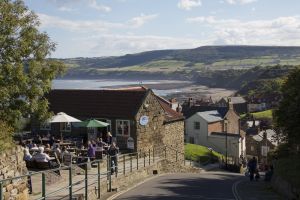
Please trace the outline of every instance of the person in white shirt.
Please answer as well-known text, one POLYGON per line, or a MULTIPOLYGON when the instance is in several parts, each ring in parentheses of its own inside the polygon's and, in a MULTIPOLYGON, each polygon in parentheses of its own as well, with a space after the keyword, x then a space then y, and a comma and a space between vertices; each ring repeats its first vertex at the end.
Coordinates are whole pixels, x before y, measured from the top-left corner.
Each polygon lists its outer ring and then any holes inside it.
POLYGON ((29 152, 29 150, 30 149, 26 148, 24 150, 24 155, 23 160, 26 161, 30 161, 32 158, 32 156, 29 152))
POLYGON ((48 154, 44 153, 44 149, 43 147, 39 147, 39 149, 38 153, 33 156, 32 159, 33 160, 35 160, 37 162, 49 162, 50 160, 50 158, 48 154))
POLYGON ((34 143, 32 148, 30 149, 33 150, 38 150, 40 149, 36 146, 38 145, 34 143))

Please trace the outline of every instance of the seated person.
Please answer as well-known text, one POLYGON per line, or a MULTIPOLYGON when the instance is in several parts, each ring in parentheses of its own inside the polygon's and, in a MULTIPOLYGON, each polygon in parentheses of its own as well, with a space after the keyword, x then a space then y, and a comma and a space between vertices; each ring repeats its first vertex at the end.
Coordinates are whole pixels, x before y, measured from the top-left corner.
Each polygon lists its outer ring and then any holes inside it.
POLYGON ((95 148, 94 144, 90 143, 88 147, 88 152, 87 150, 88 157, 95 157, 96 147, 95 148))
POLYGON ((49 142, 47 145, 46 143, 45 150, 46 151, 51 151, 51 148, 49 142))
POLYGON ((58 157, 61 157, 61 151, 58 144, 56 144, 54 145, 52 150, 55 152, 58 157))
POLYGON ((37 162, 49 162, 50 160, 50 158, 48 154, 44 153, 44 149, 43 147, 39 147, 39 149, 38 153, 33 156, 32 159, 33 160, 35 160, 37 162))
POLYGON ((66 146, 62 147, 61 156, 62 161, 63 160, 63 156, 67 154, 70 154, 70 152, 68 152, 66 147, 64 147, 66 146))
POLYGON ((34 143, 31 149, 29 150, 39 150, 38 146, 36 146, 38 145, 34 143))
POLYGON ((30 149, 26 148, 24 150, 24 155, 23 160, 26 161, 30 161, 32 158, 32 156, 29 152, 29 150, 30 149))
POLYGON ((103 148, 108 145, 108 144, 104 142, 102 138, 98 138, 97 145, 98 147, 102 147, 103 148))

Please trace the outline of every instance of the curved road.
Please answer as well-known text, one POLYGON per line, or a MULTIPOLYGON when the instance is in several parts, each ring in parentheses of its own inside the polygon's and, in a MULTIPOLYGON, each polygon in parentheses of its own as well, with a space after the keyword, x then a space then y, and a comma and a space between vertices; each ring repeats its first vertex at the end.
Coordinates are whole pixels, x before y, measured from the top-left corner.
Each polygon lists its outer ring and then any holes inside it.
POLYGON ((210 200, 236 200, 232 192, 232 186, 241 176, 240 174, 236 174, 225 172, 205 172, 197 174, 185 173, 173 174, 169 174, 156 177, 114 198, 120 200, 157 200, 155 199, 164 200, 193 200, 197 199, 210 200))

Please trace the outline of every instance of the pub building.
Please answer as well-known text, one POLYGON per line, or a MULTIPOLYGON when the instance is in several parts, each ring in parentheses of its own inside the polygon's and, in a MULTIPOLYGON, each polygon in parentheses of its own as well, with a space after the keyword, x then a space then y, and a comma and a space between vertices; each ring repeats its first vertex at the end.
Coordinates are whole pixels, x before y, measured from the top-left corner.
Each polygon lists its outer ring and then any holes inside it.
MULTIPOLYGON (((177 149, 180 153, 184 151, 184 118, 182 114, 172 109, 172 103, 154 94, 152 90, 142 86, 138 87, 134 87, 115 89, 91 90, 63 89, 51 90, 47 97, 49 101, 49 109, 54 113, 63 112, 80 120, 95 119, 108 123, 108 127, 104 128, 89 130, 89 140, 98 137, 104 137, 108 131, 111 132, 113 139, 117 144, 121 150, 125 151, 129 148, 134 148, 131 150, 144 152, 150 149, 167 145, 177 149)), ((61 131, 64 136, 86 138, 87 134, 86 128, 80 128, 73 124, 51 124, 39 126, 39 133, 50 133, 59 137, 61 131)))

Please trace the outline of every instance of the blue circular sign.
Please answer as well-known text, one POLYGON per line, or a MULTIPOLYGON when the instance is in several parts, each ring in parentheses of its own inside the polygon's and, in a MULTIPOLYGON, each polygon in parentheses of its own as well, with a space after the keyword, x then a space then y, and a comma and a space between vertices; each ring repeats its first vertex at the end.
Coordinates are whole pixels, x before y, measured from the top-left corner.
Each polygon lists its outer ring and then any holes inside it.
POLYGON ((144 126, 148 124, 149 120, 149 117, 147 116, 141 116, 140 120, 140 124, 144 126))

